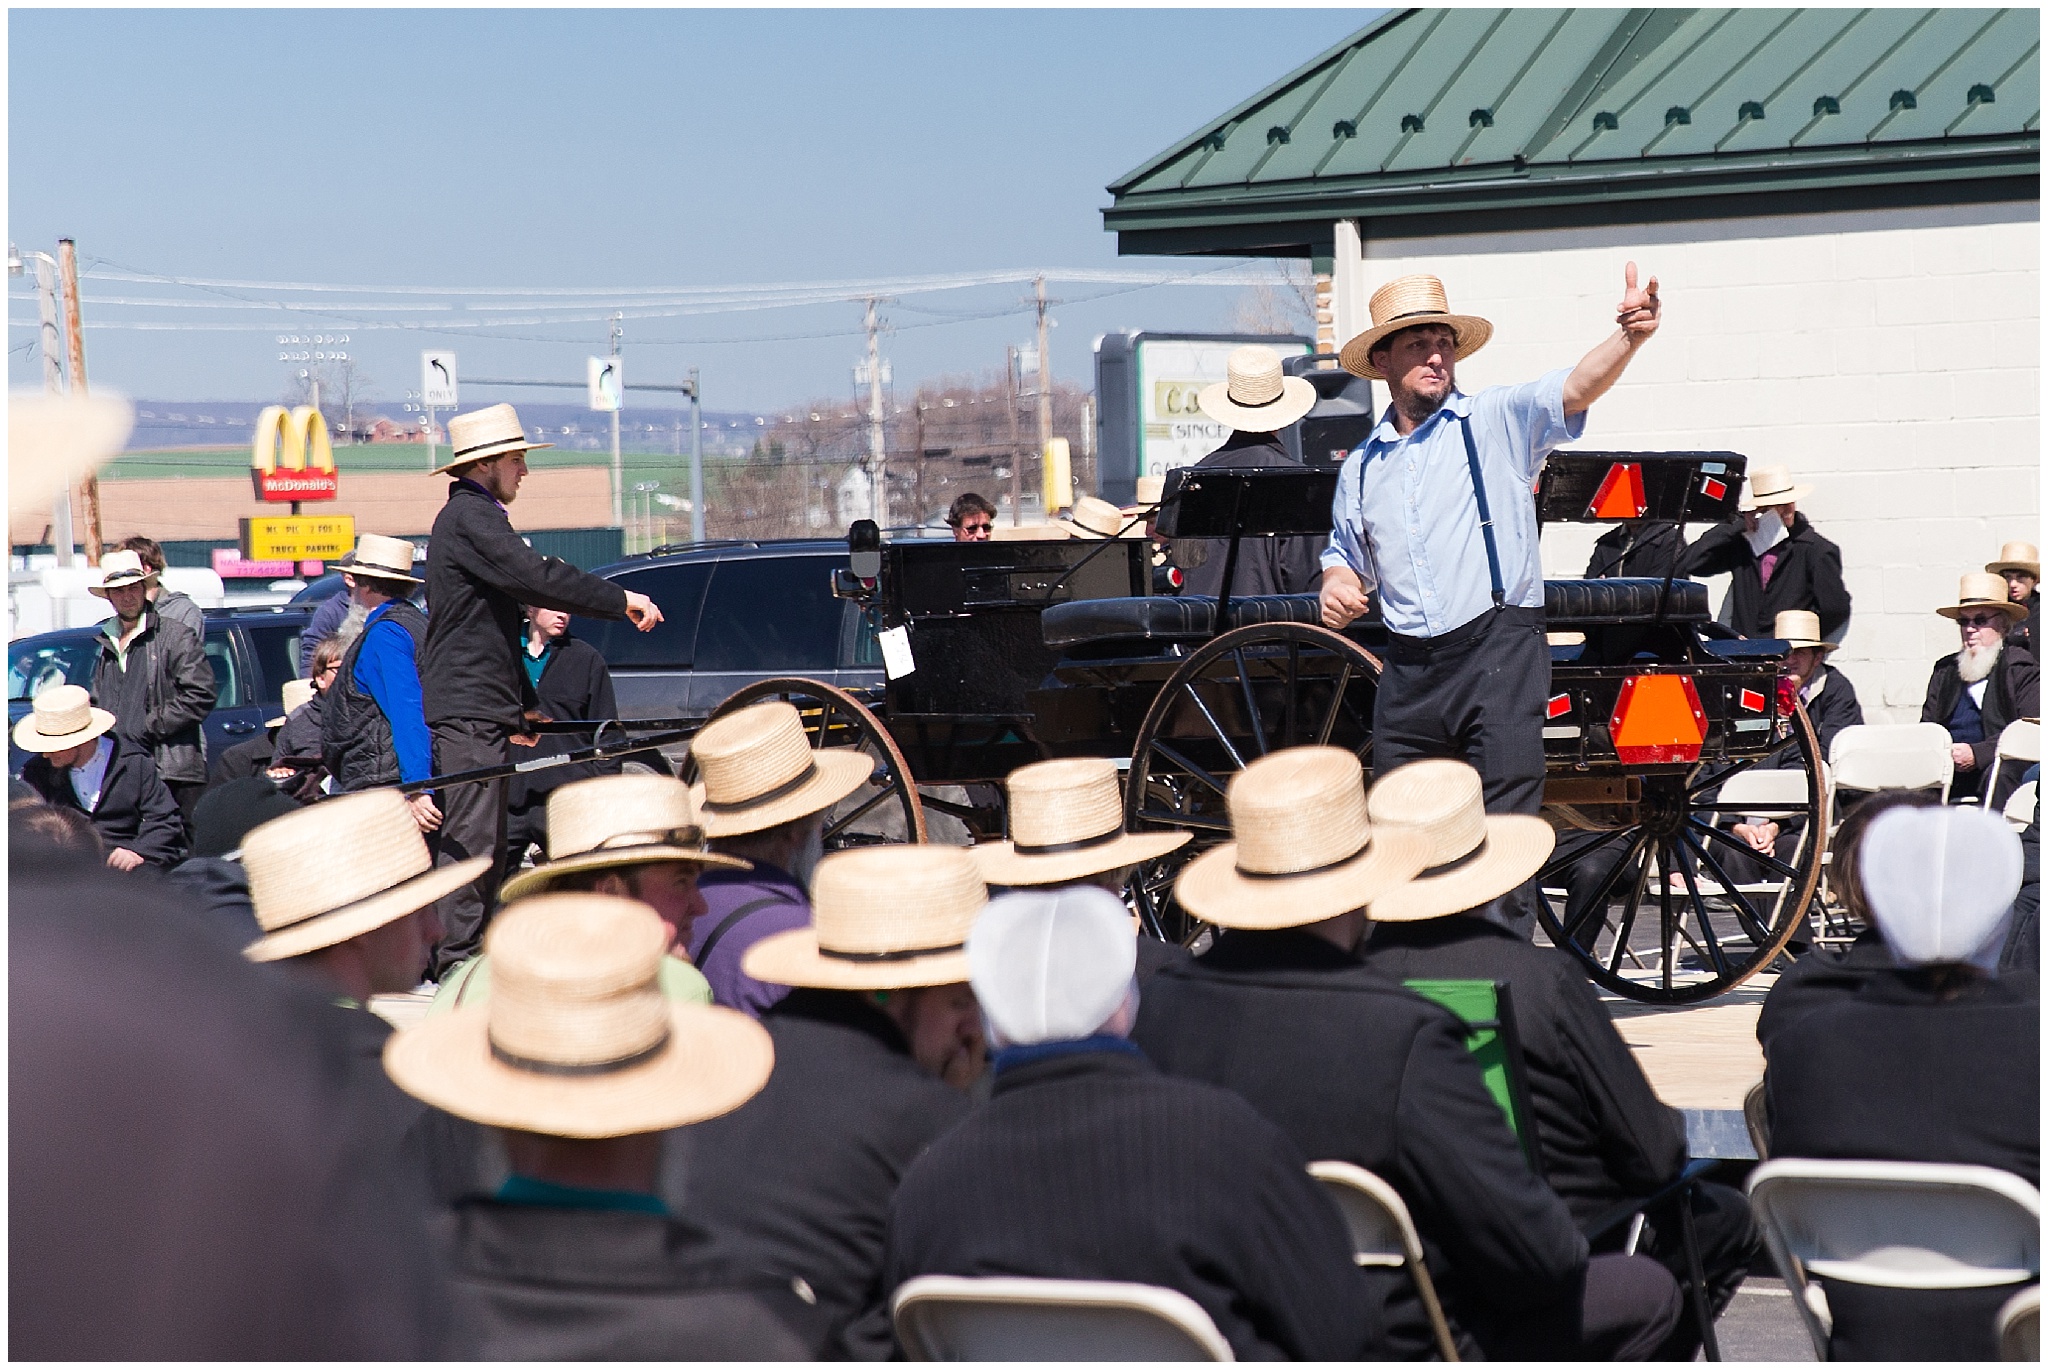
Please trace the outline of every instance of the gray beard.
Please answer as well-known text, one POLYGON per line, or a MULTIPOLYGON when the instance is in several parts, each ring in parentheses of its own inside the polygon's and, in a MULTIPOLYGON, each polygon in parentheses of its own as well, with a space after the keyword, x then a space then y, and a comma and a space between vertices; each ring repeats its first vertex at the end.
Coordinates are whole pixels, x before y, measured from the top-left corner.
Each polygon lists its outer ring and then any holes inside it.
POLYGON ((1963 648, 1958 655, 1958 670, 1961 680, 1968 685, 1988 678, 2002 650, 2003 640, 1999 639, 1986 647, 1963 648))
POLYGON ((360 603, 352 602, 342 622, 337 628, 334 635, 337 644, 345 649, 363 631, 364 623, 369 611, 360 603))

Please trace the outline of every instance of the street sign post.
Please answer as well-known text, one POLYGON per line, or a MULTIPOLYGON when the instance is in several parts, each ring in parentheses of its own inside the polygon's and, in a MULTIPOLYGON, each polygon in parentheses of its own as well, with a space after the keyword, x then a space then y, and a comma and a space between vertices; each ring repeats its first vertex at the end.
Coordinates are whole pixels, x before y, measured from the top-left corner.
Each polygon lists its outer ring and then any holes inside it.
POLYGON ((354 548, 356 539, 353 515, 293 516, 244 518, 240 520, 240 551, 244 559, 256 562, 266 561, 333 560, 354 548))
POLYGON ((591 357, 587 359, 587 380, 589 408, 596 412, 620 412, 623 386, 620 357, 591 357))
POLYGON ((457 369, 457 355, 451 351, 422 351, 422 404, 434 408, 454 408, 458 406, 457 369))

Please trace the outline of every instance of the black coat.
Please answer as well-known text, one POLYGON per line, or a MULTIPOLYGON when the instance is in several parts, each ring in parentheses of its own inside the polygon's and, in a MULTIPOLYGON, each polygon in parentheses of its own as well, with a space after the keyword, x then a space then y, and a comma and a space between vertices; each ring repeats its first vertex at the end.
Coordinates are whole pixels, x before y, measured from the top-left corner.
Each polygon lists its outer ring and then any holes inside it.
MULTIPOLYGON (((1314 592, 1320 587, 1321 557, 1327 538, 1307 536, 1280 537, 1248 536, 1241 539, 1231 590, 1233 600, 1247 596, 1314 592)), ((1172 558, 1185 574, 1184 594, 1214 596, 1220 593, 1229 543, 1227 539, 1175 538, 1171 545, 1172 558)), ((1223 446, 1195 463, 1200 468, 1298 467, 1302 464, 1287 453, 1277 433, 1236 432, 1223 446)))
MULTIPOLYGON (((1835 736, 1846 727, 1864 723, 1863 713, 1852 683, 1846 675, 1824 662, 1820 668, 1816 692, 1804 702, 1809 720, 1816 732, 1820 757, 1826 759, 1835 736)), ((1788 757, 1787 764, 1792 764, 1793 759, 1788 757)))
POLYGON ((1730 573, 1729 623, 1739 635, 1750 638, 1772 638, 1776 614, 1785 610, 1809 610, 1818 614, 1823 639, 1841 643, 1851 615, 1851 597, 1842 579, 1840 548, 1817 533, 1803 512, 1798 514, 1775 550, 1780 554, 1768 587, 1762 583, 1758 562, 1746 539, 1744 521, 1740 516, 1713 527, 1687 548, 1681 572, 1690 577, 1730 573))
POLYGON ((1598 539, 1590 556, 1585 578, 1639 577, 1662 578, 1668 575, 1680 575, 1685 551, 1682 528, 1680 524, 1648 520, 1628 520, 1617 524, 1598 539))
POLYGON ((215 785, 266 774, 274 755, 277 730, 266 729, 261 733, 225 749, 214 759, 209 776, 209 785, 215 785))
MULTIPOLYGON (((609 719, 617 716, 617 704, 608 666, 596 649, 566 633, 550 648, 537 688, 539 710, 554 720, 609 719)), ((511 778, 508 782, 508 809, 521 810, 543 803, 552 790, 572 781, 621 772, 624 758, 557 767, 511 778)), ((593 745, 594 734, 543 734, 531 756, 557 755, 593 745)))
MULTIPOLYGON (((1464 1043, 1466 1029, 1452 1013, 1399 986, 1314 934, 1291 931, 1226 933, 1203 957, 1162 970, 1145 989, 1134 1039, 1164 1071, 1224 1086, 1244 1096, 1311 1158, 1348 1161, 1383 1177, 1401 1193, 1427 1247, 1430 1269, 1453 1315, 1470 1327, 1575 1296, 1589 1249, 1565 1205, 1534 1175, 1464 1043)), ((1388 1316, 1391 1355, 1424 1357, 1432 1346, 1405 1272, 1369 1271, 1401 1307, 1388 1316)))
POLYGON ((625 615, 625 590, 620 586, 533 551, 512 528, 506 512, 486 490, 472 482, 456 479, 432 529, 428 551, 427 598, 431 607, 421 671, 426 721, 430 725, 457 719, 478 720, 516 727, 535 697, 518 659, 523 603, 599 618, 618 619, 625 615))
POLYGON ((1455 915, 1421 922, 1373 924, 1363 954, 1366 963, 1393 979, 1485 979, 1509 983, 1517 1027, 1528 1065, 1528 1088, 1536 1123, 1545 1178, 1583 1226, 1608 1214, 1625 1199, 1644 1196, 1676 1177, 1688 1158, 1682 1114, 1660 1102, 1578 964, 1560 950, 1536 947, 1519 936, 1475 916, 1455 915))
POLYGON ((1202 1306, 1240 1359, 1354 1360, 1379 1353, 1385 1338, 1338 1210, 1306 1173, 1307 1161, 1290 1139, 1229 1090, 1161 1074, 1134 1048, 1057 1053, 998 1070, 989 1101, 925 1153, 899 1186, 890 1223, 887 1288, 924 1274, 997 1275, 1138 1282, 1178 1290, 1202 1306))
MULTIPOLYGON (((168 782, 198 784, 207 781, 202 724, 215 705, 217 686, 199 638, 183 625, 162 619, 154 609, 145 609, 143 630, 128 648, 126 668, 118 664, 115 649, 103 630, 96 640, 98 653, 92 687, 94 702, 116 714, 116 732, 148 749, 161 777, 168 782)), ((118 628, 118 620, 109 620, 107 626, 118 628)))
MULTIPOLYGON (((113 749, 95 808, 88 815, 109 851, 118 846, 136 852, 150 867, 169 868, 183 859, 189 846, 182 814, 145 750, 114 732, 113 749)), ((71 782, 71 772, 53 769, 45 755, 34 755, 24 766, 21 778, 51 804, 84 812, 71 782)))
POLYGON ((2024 602, 2028 612, 2027 617, 2011 627, 2008 633, 2007 641, 2023 647, 2038 658, 2039 652, 2034 636, 2034 632, 2040 609, 2040 593, 2037 588, 2024 602))
MULTIPOLYGON (((2039 669, 2035 656, 2007 640, 1989 674, 1981 707, 1984 739, 1970 744, 1977 763, 1972 771, 1957 770, 1951 795, 1978 794, 1995 758, 1998 738, 2005 726, 2020 718, 2039 718, 2039 669)), ((1921 721, 1948 724, 1962 695, 1963 685, 1959 671, 1959 652, 1937 660, 1931 671, 1921 721)), ((1992 802, 2001 803, 2018 784, 2023 765, 2013 764, 2001 770, 1999 795, 1992 802)))
POLYGON ((1865 929, 1843 952, 1817 946, 1792 960, 1765 995, 1754 1032, 1760 1046, 1768 1053, 1776 1035, 1811 1013, 1849 999, 1877 975, 1893 968, 1894 962, 1881 934, 1874 928, 1865 929))
POLYGON ((797 988, 761 1017, 775 1045, 775 1067, 764 1090, 732 1113, 671 1134, 671 1146, 682 1160, 686 1198, 681 1215, 728 1238, 759 1268, 807 1281, 846 1356, 885 1359, 894 1342, 884 1303, 882 1268, 890 1202, 903 1175, 930 1144, 968 1114, 968 1097, 919 1068, 895 1022, 855 993, 797 988))
POLYGON ((681 1220, 646 1213, 513 1205, 471 1198, 437 1221, 450 1264, 455 1347, 464 1358, 491 1360, 814 1360, 821 1345, 814 1316, 786 1280, 773 1280, 736 1263, 707 1232, 681 1220))

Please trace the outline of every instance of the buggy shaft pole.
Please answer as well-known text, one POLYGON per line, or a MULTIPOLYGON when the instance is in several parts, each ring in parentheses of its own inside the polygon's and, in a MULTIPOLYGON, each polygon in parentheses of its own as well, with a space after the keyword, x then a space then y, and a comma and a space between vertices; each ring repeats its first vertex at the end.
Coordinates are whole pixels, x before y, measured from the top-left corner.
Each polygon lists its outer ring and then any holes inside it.
POLYGON ((436 790, 459 784, 480 783, 562 766, 626 755, 675 742, 687 741, 694 734, 690 731, 676 730, 578 749, 563 754, 549 755, 430 777, 396 787, 404 795, 436 790))

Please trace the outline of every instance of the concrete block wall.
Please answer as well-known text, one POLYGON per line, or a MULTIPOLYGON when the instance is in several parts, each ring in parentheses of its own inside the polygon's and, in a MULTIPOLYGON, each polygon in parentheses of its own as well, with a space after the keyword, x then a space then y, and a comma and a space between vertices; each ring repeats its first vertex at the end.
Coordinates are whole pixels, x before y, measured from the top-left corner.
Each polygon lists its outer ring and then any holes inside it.
MULTIPOLYGON (((1981 568, 2007 539, 2040 543, 2039 210, 2032 203, 1873 211, 1606 229, 1512 231, 1444 239, 1366 240, 1364 270, 1368 290, 1402 274, 1425 270, 1443 277, 1453 309, 1490 317, 1497 329, 1489 346, 1459 366, 1459 385, 1469 391, 1573 365, 1612 329, 1627 259, 1659 278, 1665 322, 1617 387, 1594 407, 1581 448, 1735 449, 1756 465, 1784 464, 1816 492, 1799 507, 1841 550, 1855 611, 1836 664, 1853 679, 1869 722, 1915 721, 1932 661, 1957 647, 1954 625, 1931 611, 1954 600, 1959 575, 1981 568)), ((1544 535, 1546 575, 1579 576, 1600 526, 1556 526, 1544 535)), ((1711 580, 1718 609, 1727 578, 1711 580)))

